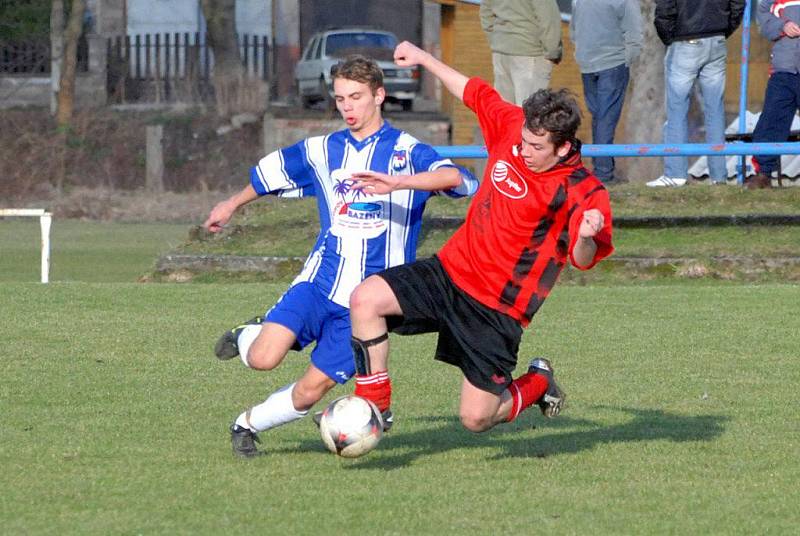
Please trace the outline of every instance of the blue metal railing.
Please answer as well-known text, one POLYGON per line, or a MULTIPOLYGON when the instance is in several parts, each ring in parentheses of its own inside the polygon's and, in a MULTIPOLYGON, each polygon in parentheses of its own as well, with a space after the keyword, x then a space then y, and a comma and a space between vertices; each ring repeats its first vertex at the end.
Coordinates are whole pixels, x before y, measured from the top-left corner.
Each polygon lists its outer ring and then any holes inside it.
MULTIPOLYGON (((771 155, 800 154, 800 142, 772 143, 745 143, 739 142, 720 144, 645 144, 583 145, 581 151, 582 157, 597 157, 601 156, 624 157, 700 156, 707 155, 771 155)), ((439 146, 435 148, 441 156, 448 158, 487 158, 487 152, 485 146, 439 146)))

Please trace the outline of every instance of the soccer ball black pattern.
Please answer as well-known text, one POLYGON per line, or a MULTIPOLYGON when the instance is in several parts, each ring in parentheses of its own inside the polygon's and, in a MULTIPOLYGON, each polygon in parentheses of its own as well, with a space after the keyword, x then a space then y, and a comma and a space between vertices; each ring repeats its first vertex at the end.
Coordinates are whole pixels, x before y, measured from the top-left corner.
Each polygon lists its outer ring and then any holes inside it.
POLYGON ((367 453, 377 446, 383 435, 383 422, 380 411, 373 403, 361 397, 353 395, 348 395, 333 400, 322 413, 319 429, 325 446, 332 452, 342 457, 353 458, 361 456, 367 453))

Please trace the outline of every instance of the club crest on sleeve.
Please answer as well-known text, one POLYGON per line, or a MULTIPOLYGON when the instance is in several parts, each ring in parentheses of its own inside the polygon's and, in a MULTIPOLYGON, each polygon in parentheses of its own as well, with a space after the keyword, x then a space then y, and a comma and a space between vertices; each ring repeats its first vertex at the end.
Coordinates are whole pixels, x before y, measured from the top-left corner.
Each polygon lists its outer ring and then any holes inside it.
POLYGON ((494 165, 491 172, 492 183, 499 192, 508 197, 514 199, 522 199, 528 194, 528 186, 513 166, 502 160, 498 160, 494 165))
POLYGON ((391 160, 391 167, 393 171, 398 172, 403 170, 407 167, 408 161, 408 155, 406 149, 394 149, 391 160))

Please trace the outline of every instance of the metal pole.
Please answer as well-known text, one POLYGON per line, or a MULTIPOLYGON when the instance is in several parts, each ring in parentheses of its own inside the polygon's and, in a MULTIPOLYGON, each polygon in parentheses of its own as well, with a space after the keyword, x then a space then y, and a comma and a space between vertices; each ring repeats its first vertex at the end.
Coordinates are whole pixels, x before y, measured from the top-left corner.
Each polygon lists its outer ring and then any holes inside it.
POLYGON ((52 219, 52 213, 46 212, 40 216, 41 239, 41 283, 49 283, 50 252, 50 231, 52 219))
MULTIPOLYGON (((748 88, 749 62, 750 37, 751 19, 751 0, 746 0, 743 18, 740 77, 739 125, 738 128, 740 134, 746 133, 746 119, 748 88)), ((746 173, 746 155, 742 155, 737 170, 737 181, 739 185, 743 184, 746 173)))

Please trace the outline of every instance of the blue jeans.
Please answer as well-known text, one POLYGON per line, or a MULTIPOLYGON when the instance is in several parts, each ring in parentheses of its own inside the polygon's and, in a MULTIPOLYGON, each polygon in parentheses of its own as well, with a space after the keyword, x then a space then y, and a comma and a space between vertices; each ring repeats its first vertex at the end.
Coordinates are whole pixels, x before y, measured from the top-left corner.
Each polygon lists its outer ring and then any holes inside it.
MULTIPOLYGON (((592 116, 592 144, 612 144, 616 127, 619 120, 629 79, 629 69, 626 65, 622 64, 616 67, 593 73, 582 73, 582 80, 586 105, 592 116)), ((614 171, 615 167, 613 157, 598 157, 593 159, 594 173, 600 181, 607 182, 614 180, 614 171)))
MULTIPOLYGON (((800 105, 800 74, 784 72, 776 72, 769 78, 765 94, 763 109, 753 132, 753 142, 785 142, 788 138, 795 113, 800 105)), ((775 155, 754 156, 760 173, 770 175, 777 167, 779 156, 775 155)))
MULTIPOLYGON (((725 125, 724 94, 726 78, 726 43, 723 35, 713 37, 675 42, 668 47, 665 58, 666 104, 666 113, 667 117, 663 132, 663 144, 680 144, 688 142, 688 127, 687 120, 693 84, 697 79, 701 91, 706 137, 706 143, 716 144, 725 143, 725 125)), ((664 161, 664 175, 673 178, 688 178, 688 157, 666 157, 664 161)), ((724 156, 708 157, 709 175, 714 182, 721 182, 727 180, 727 170, 724 156)))

